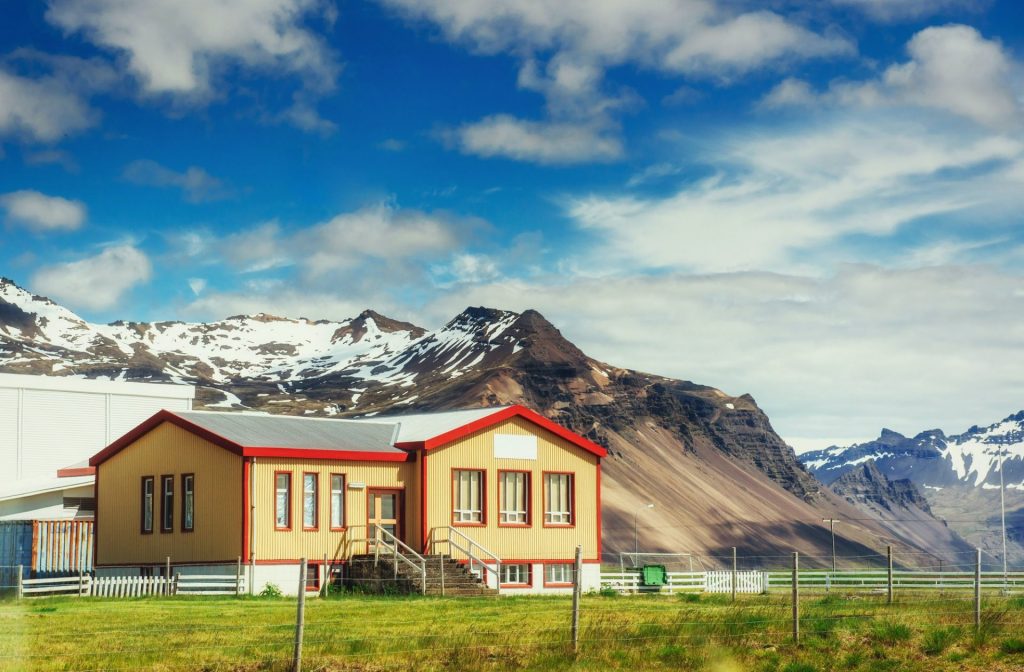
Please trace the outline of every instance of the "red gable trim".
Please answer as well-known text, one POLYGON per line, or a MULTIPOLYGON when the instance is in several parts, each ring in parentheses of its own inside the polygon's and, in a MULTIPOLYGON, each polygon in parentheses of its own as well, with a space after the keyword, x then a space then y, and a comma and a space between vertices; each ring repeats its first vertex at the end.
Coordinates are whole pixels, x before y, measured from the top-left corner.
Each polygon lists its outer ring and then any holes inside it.
POLYGON ((576 446, 601 458, 606 457, 607 450, 598 445, 539 414, 521 405, 514 405, 499 410, 494 413, 462 426, 423 441, 401 442, 395 444, 397 448, 430 450, 449 443, 514 417, 521 417, 560 437, 576 446))
POLYGON ((399 462, 412 461, 413 456, 407 453, 356 451, 316 448, 244 447, 201 426, 187 420, 170 411, 162 410, 154 415, 95 455, 88 462, 94 467, 102 463, 164 422, 169 422, 239 456, 250 457, 279 457, 297 459, 316 459, 399 462))
POLYGON ((161 410, 92 457, 89 461, 90 466, 97 466, 122 450, 164 422, 169 422, 213 443, 237 455, 242 455, 242 446, 191 422, 167 410, 161 410))
POLYGON ((89 476, 95 475, 96 467, 69 467, 67 468, 60 469, 56 472, 58 478, 89 476))

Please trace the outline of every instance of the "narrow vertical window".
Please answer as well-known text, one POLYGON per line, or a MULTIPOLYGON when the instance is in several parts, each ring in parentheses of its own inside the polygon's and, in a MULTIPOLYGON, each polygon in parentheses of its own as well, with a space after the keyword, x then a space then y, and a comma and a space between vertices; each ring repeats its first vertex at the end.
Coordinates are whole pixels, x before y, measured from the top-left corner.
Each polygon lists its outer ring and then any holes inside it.
POLYGON ((164 474, 161 478, 161 532, 173 532, 174 495, 174 476, 164 474))
POLYGON ((545 517, 544 521, 546 525, 570 525, 574 524, 573 511, 573 475, 562 473, 550 473, 545 475, 545 517))
POLYGON ((291 473, 285 472, 277 472, 275 475, 275 527, 278 529, 290 529, 291 525, 291 473))
POLYGON ((182 474, 182 531, 190 532, 194 530, 194 510, 195 506, 194 483, 195 479, 194 474, 182 474))
POLYGON ((141 499, 141 533, 148 534, 153 532, 154 518, 154 476, 145 476, 142 478, 141 499))
POLYGON ((477 470, 453 470, 453 522, 465 524, 483 524, 484 478, 483 471, 477 470))
POLYGON ((500 524, 509 525, 528 525, 530 521, 529 508, 529 473, 518 471, 501 471, 499 480, 500 524))
POLYGON ((303 528, 309 530, 315 530, 318 526, 318 474, 314 473, 303 473, 303 528))
POLYGON ((331 529, 343 529, 345 525, 345 476, 340 474, 331 474, 331 529))

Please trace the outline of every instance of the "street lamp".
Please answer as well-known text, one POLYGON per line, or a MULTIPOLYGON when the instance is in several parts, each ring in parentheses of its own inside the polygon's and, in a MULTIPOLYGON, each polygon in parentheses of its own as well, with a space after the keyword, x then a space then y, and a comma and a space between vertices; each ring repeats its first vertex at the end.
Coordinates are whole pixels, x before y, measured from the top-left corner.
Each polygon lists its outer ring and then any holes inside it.
POLYGON ((638 553, 638 515, 642 510, 655 508, 654 503, 649 503, 642 506, 637 509, 634 514, 634 565, 638 559, 636 557, 638 553))
POLYGON ((840 521, 834 518, 823 518, 821 522, 828 522, 830 527, 832 546, 832 570, 834 574, 836 571, 836 553, 835 540, 834 527, 835 523, 840 522, 840 521))

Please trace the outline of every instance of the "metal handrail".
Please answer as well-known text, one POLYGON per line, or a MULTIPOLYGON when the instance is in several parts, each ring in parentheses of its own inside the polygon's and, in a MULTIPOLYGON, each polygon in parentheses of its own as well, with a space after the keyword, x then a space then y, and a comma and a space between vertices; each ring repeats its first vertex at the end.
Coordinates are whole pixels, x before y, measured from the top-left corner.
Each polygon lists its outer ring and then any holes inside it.
POLYGON ((449 526, 443 526, 431 529, 430 538, 431 549, 435 543, 447 543, 449 547, 449 554, 452 546, 466 555, 469 562, 469 571, 473 572, 475 568, 475 563, 479 563, 483 570, 492 572, 495 576, 495 585, 499 594, 501 589, 501 567, 502 561, 498 555, 490 551, 456 528, 449 526), (484 554, 494 560, 494 567, 489 566, 486 561, 476 556, 473 551, 474 547, 484 554), (448 538, 443 540, 434 540, 434 532, 440 529, 448 532, 448 538), (468 548, 463 547, 450 539, 453 533, 463 539, 467 543, 468 548))
POLYGON ((374 561, 375 567, 379 560, 381 546, 389 547, 392 555, 395 578, 397 578, 398 560, 402 560, 409 566, 420 573, 422 594, 426 594, 427 580, 426 559, 391 533, 384 529, 378 524, 374 524, 374 561), (399 546, 418 560, 419 564, 399 552, 399 546), (382 538, 389 538, 392 542, 389 546, 382 538))

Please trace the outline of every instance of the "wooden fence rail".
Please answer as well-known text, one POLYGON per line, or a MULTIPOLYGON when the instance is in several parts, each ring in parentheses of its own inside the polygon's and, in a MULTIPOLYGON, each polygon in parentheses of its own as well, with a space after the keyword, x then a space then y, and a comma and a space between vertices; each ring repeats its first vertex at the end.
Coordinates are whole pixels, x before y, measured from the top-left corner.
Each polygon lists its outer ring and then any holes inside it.
POLYGON ((239 595, 245 592, 245 576, 225 575, 176 575, 168 579, 160 576, 105 576, 95 577, 85 574, 64 577, 25 579, 22 583, 21 596, 32 597, 67 595, 113 598, 130 598, 167 595, 239 595))

